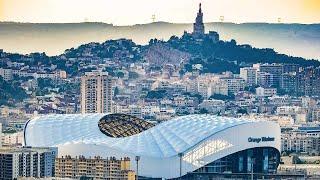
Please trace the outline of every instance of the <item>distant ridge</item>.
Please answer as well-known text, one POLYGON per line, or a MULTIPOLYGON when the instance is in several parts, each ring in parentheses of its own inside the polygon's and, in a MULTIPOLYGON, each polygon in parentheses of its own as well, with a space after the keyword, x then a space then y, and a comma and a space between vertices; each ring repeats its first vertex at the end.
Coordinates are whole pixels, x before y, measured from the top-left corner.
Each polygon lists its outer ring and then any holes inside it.
MULTIPOLYGON (((120 26, 98 22, 68 23, 27 23, 5 22, 0 22, 0 49, 10 52, 16 52, 26 54, 33 52, 45 52, 50 55, 56 55, 60 54, 70 47, 76 47, 82 44, 92 42, 101 42, 110 39, 128 38, 139 44, 147 44, 150 39, 154 38, 167 40, 173 35, 181 36, 184 30, 191 31, 192 27, 192 23, 179 23, 157 22, 146 24, 138 24, 130 26, 120 26)), ((250 44, 253 46, 261 48, 265 47, 274 49, 279 52, 294 56, 299 56, 310 59, 320 59, 320 24, 283 24, 261 23, 244 23, 240 24, 230 23, 212 22, 214 23, 205 23, 207 30, 213 30, 219 32, 221 39, 226 40, 234 39, 240 44, 250 44)))
MULTIPOLYGON (((130 25, 115 25, 111 23, 99 22, 74 22, 54 23, 45 22, 47 23, 40 22, 38 23, 30 22, 23 22, 5 21, 0 21, 0 25, 6 24, 10 24, 29 25, 73 25, 86 24, 97 25, 97 24, 101 25, 117 27, 130 27, 148 25, 157 25, 161 24, 170 25, 192 25, 192 23, 175 23, 163 21, 152 22, 148 23, 141 23, 130 25)), ((216 24, 233 25, 273 25, 277 26, 286 25, 293 25, 312 26, 320 26, 320 23, 302 24, 304 23, 278 23, 258 22, 245 22, 241 23, 227 22, 206 22, 203 24, 208 25, 216 24)))

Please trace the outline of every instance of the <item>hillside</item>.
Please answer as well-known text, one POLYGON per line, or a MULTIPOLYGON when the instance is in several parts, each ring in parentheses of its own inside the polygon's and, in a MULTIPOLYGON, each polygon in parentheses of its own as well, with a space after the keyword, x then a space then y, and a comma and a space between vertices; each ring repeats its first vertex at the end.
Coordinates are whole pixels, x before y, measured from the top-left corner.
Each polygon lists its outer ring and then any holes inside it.
POLYGON ((17 103, 22 101, 23 99, 27 97, 27 95, 23 89, 19 87, 19 83, 7 82, 2 79, 2 77, 0 77, 0 106, 2 105, 6 105, 13 106, 17 103))
MULTIPOLYGON (((154 38, 167 40, 173 35, 181 36, 184 30, 191 31, 193 25, 189 24, 175 24, 163 22, 130 26, 114 26, 110 24, 98 23, 48 24, 12 23, 0 23, 0 48, 8 52, 16 52, 26 54, 32 52, 45 52, 50 55, 55 55, 63 53, 65 49, 72 47, 76 47, 82 44, 92 42, 103 42, 109 39, 127 38, 132 40, 138 44, 147 44, 150 39, 154 38)), ((255 47, 262 48, 273 48, 278 52, 295 56, 299 56, 310 59, 320 59, 320 24, 313 24, 309 25, 303 24, 282 24, 250 23, 238 24, 230 23, 206 23, 206 30, 216 30, 220 35, 222 40, 227 40, 234 39, 240 44, 249 44, 255 47)))
POLYGON ((156 42, 165 44, 170 47, 189 54, 192 56, 186 65, 185 63, 185 71, 192 71, 191 67, 194 64, 201 64, 203 67, 202 72, 207 73, 220 73, 226 71, 231 71, 235 73, 239 73, 240 67, 251 66, 256 63, 273 63, 292 64, 296 64, 302 67, 312 66, 316 67, 320 66, 320 61, 314 60, 307 60, 303 58, 299 57, 288 56, 288 55, 279 53, 272 49, 268 48, 257 48, 250 45, 240 45, 234 40, 226 41, 222 41, 216 42, 209 38, 210 37, 205 37, 200 41, 187 34, 188 35, 184 35, 180 38, 174 36, 170 38, 167 42, 164 41, 156 42))

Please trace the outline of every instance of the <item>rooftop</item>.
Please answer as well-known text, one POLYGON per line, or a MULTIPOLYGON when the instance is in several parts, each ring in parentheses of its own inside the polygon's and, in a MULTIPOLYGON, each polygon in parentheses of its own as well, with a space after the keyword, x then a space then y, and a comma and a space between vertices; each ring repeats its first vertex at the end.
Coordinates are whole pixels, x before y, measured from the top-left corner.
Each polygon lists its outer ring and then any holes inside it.
POLYGON ((180 116, 153 126, 140 119, 125 115, 91 114, 76 114, 60 115, 56 114, 38 117, 29 121, 26 126, 25 131, 25 140, 27 145, 40 146, 57 146, 67 144, 91 144, 105 146, 126 152, 134 152, 137 154, 152 157, 171 157, 188 150, 204 140, 221 131, 243 124, 252 123, 252 121, 245 119, 233 118, 209 115, 196 115, 180 116), (134 127, 134 131, 128 131, 128 127, 134 127), (121 122, 114 123, 119 118, 121 122), (111 127, 116 128, 113 131, 111 127), (111 123, 106 121, 111 120, 111 123))
POLYGON ((25 147, 1 147, 0 149, 0 153, 11 153, 28 152, 40 152, 38 153, 52 151, 53 148, 51 147, 33 147, 27 146, 25 147))

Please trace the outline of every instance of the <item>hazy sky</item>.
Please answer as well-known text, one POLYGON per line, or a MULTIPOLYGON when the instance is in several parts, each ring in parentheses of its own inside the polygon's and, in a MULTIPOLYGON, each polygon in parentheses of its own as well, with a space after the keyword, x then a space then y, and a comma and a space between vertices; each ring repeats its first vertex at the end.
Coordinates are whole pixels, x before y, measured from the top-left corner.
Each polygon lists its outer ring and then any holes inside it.
POLYGON ((198 8, 198 3, 202 1, 205 22, 219 21, 219 16, 224 16, 225 21, 238 23, 245 22, 276 22, 280 16, 282 22, 287 23, 320 23, 320 0, 0 0, 0 21, 38 22, 55 22, 59 23, 66 22, 76 22, 91 21, 111 23, 118 25, 126 25, 148 23, 152 21, 151 18, 154 13, 156 17, 156 21, 163 21, 180 23, 187 22, 193 22, 198 8))

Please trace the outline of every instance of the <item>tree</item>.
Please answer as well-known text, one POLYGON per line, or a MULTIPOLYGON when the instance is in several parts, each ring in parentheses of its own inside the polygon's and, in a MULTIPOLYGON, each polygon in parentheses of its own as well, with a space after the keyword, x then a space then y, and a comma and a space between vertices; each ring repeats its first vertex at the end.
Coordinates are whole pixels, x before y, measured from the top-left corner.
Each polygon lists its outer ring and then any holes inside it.
POLYGON ((95 178, 92 177, 82 176, 78 179, 83 180, 93 180, 95 178))
POLYGON ((130 71, 129 74, 129 79, 135 79, 139 78, 139 74, 135 72, 130 71))
POLYGON ((124 73, 122 72, 117 72, 116 75, 118 78, 123 78, 124 77, 124 73))
POLYGON ((231 39, 230 43, 232 46, 236 46, 237 44, 237 42, 233 39, 231 39))
POLYGON ((12 82, 8 82, 2 79, 4 78, 0 77, 0 106, 3 105, 13 106, 18 102, 20 102, 27 98, 28 96, 24 90, 20 87, 19 87, 17 83, 12 82))
POLYGON ((252 92, 250 93, 255 93, 256 92, 256 88, 260 87, 257 85, 253 86, 246 86, 244 90, 247 91, 252 92))
POLYGON ((119 93, 119 88, 117 87, 115 87, 114 92, 114 96, 118 95, 119 93))
POLYGON ((146 98, 153 99, 161 99, 165 97, 166 95, 166 90, 158 90, 156 91, 149 91, 146 97, 146 98))
POLYGON ((52 79, 48 78, 40 78, 36 79, 38 80, 38 88, 41 89, 47 88, 50 87, 54 87, 55 85, 52 79))
POLYGON ((235 96, 233 95, 227 95, 217 94, 213 94, 213 95, 209 97, 209 99, 224 100, 222 101, 230 100, 234 100, 235 98, 235 96))
POLYGON ((199 113, 202 114, 208 114, 208 110, 204 108, 203 108, 201 109, 200 109, 199 113))
POLYGON ((237 113, 242 114, 248 114, 247 110, 245 109, 239 109, 237 112, 237 113))

